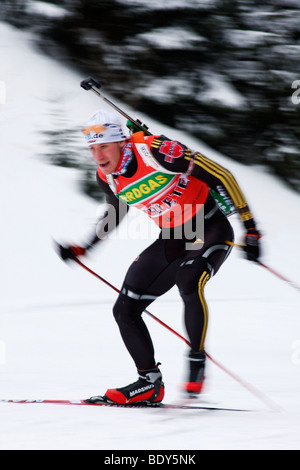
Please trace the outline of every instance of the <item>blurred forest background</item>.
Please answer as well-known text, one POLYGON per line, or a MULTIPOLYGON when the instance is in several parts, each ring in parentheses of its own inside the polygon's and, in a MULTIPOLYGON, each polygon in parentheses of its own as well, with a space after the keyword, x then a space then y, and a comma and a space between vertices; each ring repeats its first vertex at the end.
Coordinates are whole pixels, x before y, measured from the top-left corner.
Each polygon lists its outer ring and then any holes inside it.
MULTIPOLYGON (((84 78, 91 75, 100 80, 105 91, 131 106, 140 111, 170 126, 190 133, 231 158, 247 164, 262 164, 296 190, 300 190, 300 76, 300 0, 187 0, 168 0, 164 2, 157 0, 54 0, 45 2, 30 0, 0 0, 0 19, 20 28, 34 32, 39 46, 47 54, 81 71, 84 78)), ((65 156, 70 153, 66 148, 55 163, 67 164, 65 156)))

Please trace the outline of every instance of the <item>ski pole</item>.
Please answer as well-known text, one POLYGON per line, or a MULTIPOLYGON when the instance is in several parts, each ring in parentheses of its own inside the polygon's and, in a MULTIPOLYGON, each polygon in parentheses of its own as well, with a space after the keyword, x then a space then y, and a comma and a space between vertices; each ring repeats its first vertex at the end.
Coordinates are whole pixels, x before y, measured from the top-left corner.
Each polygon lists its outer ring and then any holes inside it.
POLYGON ((272 268, 259 261, 256 262, 261 266, 266 269, 274 275, 278 277, 280 279, 286 282, 291 286, 300 292, 300 287, 290 280, 288 279, 284 276, 276 271, 272 268))
MULTIPOLYGON (((211 362, 212 362, 224 372, 236 381, 266 405, 270 408, 275 411, 282 411, 281 407, 274 402, 268 397, 264 395, 261 391, 257 389, 238 376, 214 359, 206 352, 204 353, 211 362)), ((98 279, 100 280, 110 287, 119 294, 120 290, 106 280, 83 263, 76 257, 71 258, 80 266, 98 279)), ((191 343, 185 338, 176 331, 169 326, 147 310, 143 311, 152 318, 186 343, 191 348, 191 343)), ((60 246, 59 244, 56 245, 60 246)))
MULTIPOLYGON (((78 259, 77 257, 73 257, 72 260, 74 260, 76 263, 89 272, 94 276, 110 287, 118 293, 120 293, 120 290, 106 280, 102 277, 92 270, 78 259)), ((160 324, 170 331, 185 342, 188 346, 191 346, 188 340, 187 340, 177 332, 157 317, 147 310, 144 310, 147 314, 160 324)))
MULTIPOLYGON (((266 269, 274 275, 287 283, 292 287, 300 291, 300 287, 290 280, 288 279, 284 276, 270 267, 258 260, 255 260, 256 263, 262 267, 266 269)), ((238 247, 243 249, 244 247, 244 245, 235 243, 230 241, 227 241, 225 242, 229 245, 238 247)))
MULTIPOLYGON (((83 263, 75 256, 73 256, 72 259, 74 261, 84 269, 94 276, 95 277, 100 280, 114 290, 115 292, 120 293, 120 290, 112 284, 95 272, 83 263)), ((189 346, 190 346, 190 344, 188 340, 187 340, 181 335, 173 329, 168 325, 147 310, 145 310, 145 314, 146 313, 155 320, 182 340, 189 346)), ((56 246, 61 249, 61 245, 55 241, 56 246)))
POLYGON ((151 135, 146 125, 141 123, 139 120, 135 120, 129 116, 126 112, 121 109, 102 94, 99 90, 101 87, 100 83, 90 76, 89 78, 83 80, 80 85, 84 89, 88 91, 90 90, 92 91, 100 98, 105 102, 129 121, 140 130, 144 132, 147 135, 151 135))

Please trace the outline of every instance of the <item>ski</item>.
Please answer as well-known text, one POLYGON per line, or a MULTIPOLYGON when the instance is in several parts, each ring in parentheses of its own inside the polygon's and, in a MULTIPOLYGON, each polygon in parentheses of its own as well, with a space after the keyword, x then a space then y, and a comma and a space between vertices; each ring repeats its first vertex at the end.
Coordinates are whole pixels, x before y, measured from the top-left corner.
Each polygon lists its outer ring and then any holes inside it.
POLYGON ((122 404, 110 403, 104 400, 100 400, 96 403, 89 403, 88 400, 59 400, 43 399, 39 400, 35 399, 20 400, 6 399, 0 399, 0 403, 27 404, 42 404, 65 405, 75 405, 101 407, 132 408, 141 409, 139 408, 154 409, 162 409, 195 410, 219 411, 238 412, 248 412, 249 410, 245 409, 231 408, 212 406, 192 404, 163 404, 165 403, 155 404, 122 404))

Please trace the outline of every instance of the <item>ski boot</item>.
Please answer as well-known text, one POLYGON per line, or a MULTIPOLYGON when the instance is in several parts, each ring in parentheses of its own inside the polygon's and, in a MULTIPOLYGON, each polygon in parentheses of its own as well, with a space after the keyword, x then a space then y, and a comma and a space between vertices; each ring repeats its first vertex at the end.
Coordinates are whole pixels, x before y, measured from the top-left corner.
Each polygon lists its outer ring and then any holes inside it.
POLYGON ((183 389, 190 397, 197 396, 201 393, 203 387, 204 379, 204 373, 206 356, 204 351, 196 352, 191 350, 188 356, 189 368, 188 381, 183 384, 183 389))
POLYGON ((124 405, 129 405, 133 404, 138 405, 159 405, 163 399, 164 395, 164 385, 162 381, 162 375, 159 369, 156 366, 155 368, 146 370, 138 370, 139 377, 137 381, 122 388, 108 389, 103 397, 91 397, 88 401, 96 404, 100 400, 104 400, 109 403, 124 405))

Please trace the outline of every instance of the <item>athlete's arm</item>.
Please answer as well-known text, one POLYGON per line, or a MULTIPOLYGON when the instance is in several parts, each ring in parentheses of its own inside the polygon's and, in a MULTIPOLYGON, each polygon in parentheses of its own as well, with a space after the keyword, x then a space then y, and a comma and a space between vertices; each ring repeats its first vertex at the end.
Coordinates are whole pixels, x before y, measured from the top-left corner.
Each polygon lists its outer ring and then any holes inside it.
POLYGON ((58 244, 57 248, 59 256, 65 261, 71 260, 75 257, 84 256, 86 252, 98 244, 98 242, 107 237, 110 232, 117 226, 128 211, 129 207, 124 202, 120 201, 115 197, 108 184, 101 180, 97 174, 97 180, 100 187, 106 196, 106 202, 107 206, 102 217, 97 222, 94 232, 83 246, 75 245, 69 245, 65 246, 58 244))
POLYGON ((231 199, 234 206, 235 206, 246 229, 251 228, 255 228, 255 222, 244 195, 241 190, 236 180, 230 171, 198 152, 194 154, 189 148, 177 141, 173 141, 162 135, 160 136, 155 136, 151 143, 151 150, 154 156, 162 167, 170 171, 181 173, 188 173, 206 183, 210 189, 221 189, 231 199))
POLYGON ((227 194, 235 206, 246 229, 255 227, 255 224, 253 216, 250 210, 245 197, 241 189, 232 173, 221 165, 197 152, 193 157, 194 165, 191 174, 205 182, 211 189, 217 189, 222 188, 223 193, 227 194))
POLYGON ((125 203, 117 198, 112 191, 108 184, 99 178, 97 173, 97 182, 100 188, 104 193, 106 197, 106 209, 103 215, 99 220, 97 224, 96 233, 92 241, 92 245, 96 243, 100 240, 107 237, 109 233, 113 231, 116 228, 127 213, 130 207, 125 203))

